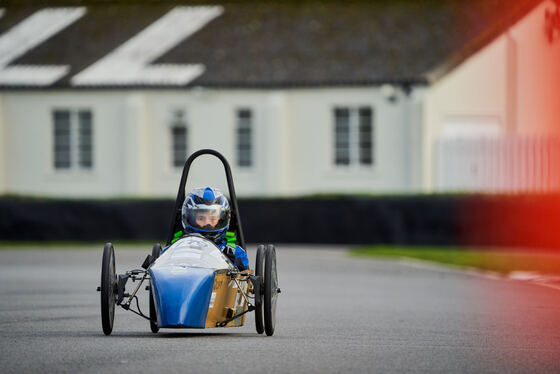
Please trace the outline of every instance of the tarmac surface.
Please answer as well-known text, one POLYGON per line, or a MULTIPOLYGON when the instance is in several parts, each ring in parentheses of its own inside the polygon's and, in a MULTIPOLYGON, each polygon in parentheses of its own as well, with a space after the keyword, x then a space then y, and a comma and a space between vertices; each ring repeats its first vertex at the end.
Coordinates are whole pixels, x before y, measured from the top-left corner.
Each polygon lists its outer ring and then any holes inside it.
MULTIPOLYGON (((487 278, 445 268, 392 260, 373 260, 351 257, 340 247, 279 247, 277 252, 280 293, 278 304, 276 331, 272 338, 256 334, 252 314, 247 319, 244 327, 198 330, 163 329, 152 335, 147 321, 119 308, 116 312, 113 335, 104 337, 101 327, 99 293, 95 291, 100 279, 101 248, 76 250, 0 250, 0 369, 4 373, 53 372, 92 372, 239 373, 344 373, 560 373, 560 290, 520 281, 487 278)), ((150 249, 122 249, 115 243, 117 273, 138 267, 150 249)), ((143 310, 147 312, 147 292, 142 290, 143 310)), ((250 249, 250 259, 254 259, 254 251, 250 249)))

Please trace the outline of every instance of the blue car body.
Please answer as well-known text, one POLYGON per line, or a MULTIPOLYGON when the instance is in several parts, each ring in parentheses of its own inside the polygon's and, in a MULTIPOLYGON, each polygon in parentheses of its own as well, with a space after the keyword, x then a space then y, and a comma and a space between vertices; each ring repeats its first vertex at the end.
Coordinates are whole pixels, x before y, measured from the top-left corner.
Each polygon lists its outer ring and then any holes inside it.
POLYGON ((222 273, 236 269, 213 243, 202 237, 195 234, 181 239, 165 250, 150 268, 151 287, 156 309, 158 327, 201 328, 207 327, 208 311, 213 305, 213 298, 217 297, 214 291, 217 272, 222 273))

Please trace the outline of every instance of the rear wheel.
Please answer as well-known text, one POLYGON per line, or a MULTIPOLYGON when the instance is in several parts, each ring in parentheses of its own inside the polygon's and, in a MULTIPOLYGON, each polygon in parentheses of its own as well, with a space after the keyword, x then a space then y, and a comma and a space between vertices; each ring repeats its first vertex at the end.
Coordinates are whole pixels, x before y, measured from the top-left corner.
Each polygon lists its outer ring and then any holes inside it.
POLYGON ((263 321, 263 305, 262 301, 263 297, 262 289, 264 274, 264 255, 265 249, 264 245, 258 245, 257 249, 255 265, 255 274, 260 280, 260 285, 256 286, 259 288, 258 292, 255 292, 255 322, 257 333, 261 334, 265 331, 263 321))
POLYGON ((275 330, 276 312, 276 308, 278 292, 278 281, 277 277, 276 254, 275 248, 272 244, 268 244, 265 253, 264 280, 264 313, 265 331, 268 336, 272 336, 275 330))
POLYGON ((101 283, 101 312, 102 326, 104 334, 107 335, 111 334, 113 327, 115 307, 116 298, 115 291, 116 281, 115 260, 114 249, 112 243, 107 243, 104 247, 102 260, 101 283))
POLYGON ((162 248, 160 243, 155 243, 152 249, 152 255, 154 262, 158 257, 159 259, 160 253, 161 255, 162 248))
MULTIPOLYGON (((150 321, 150 328, 153 333, 157 333, 159 330, 157 323, 157 315, 154 298, 153 291, 153 283, 151 283, 149 295, 149 299, 150 321)), ((156 243, 153 247, 152 252, 152 256, 154 261, 160 256, 162 248, 160 244, 156 243)))

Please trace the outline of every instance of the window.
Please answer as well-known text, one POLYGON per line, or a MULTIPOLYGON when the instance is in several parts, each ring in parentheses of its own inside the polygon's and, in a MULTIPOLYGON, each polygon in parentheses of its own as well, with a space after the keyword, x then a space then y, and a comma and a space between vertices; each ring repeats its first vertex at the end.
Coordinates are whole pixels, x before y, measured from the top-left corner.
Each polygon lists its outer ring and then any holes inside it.
POLYGON ((359 140, 359 163, 363 165, 371 165, 373 160, 372 153, 372 140, 373 136, 372 127, 372 113, 371 108, 367 107, 359 108, 359 132, 358 136, 359 140))
POLYGON ((237 111, 237 165, 241 167, 251 167, 252 165, 252 111, 248 109, 241 109, 237 111))
POLYGON ((187 157, 187 130, 187 126, 185 118, 185 112, 182 110, 174 110, 172 113, 171 125, 170 130, 171 134, 172 152, 172 163, 173 167, 179 168, 183 167, 187 157))
POLYGON ((93 167, 93 120, 91 110, 53 110, 54 136, 54 168, 58 170, 69 169, 79 169, 88 170, 93 167))
POLYGON ((84 168, 91 168, 93 163, 92 160, 92 116, 90 111, 79 111, 78 114, 78 121, 79 125, 78 129, 78 161, 79 167, 84 168))
POLYGON ((373 131, 372 110, 370 107, 348 108, 339 107, 334 109, 335 124, 334 133, 335 144, 334 161, 336 165, 373 165, 373 131))

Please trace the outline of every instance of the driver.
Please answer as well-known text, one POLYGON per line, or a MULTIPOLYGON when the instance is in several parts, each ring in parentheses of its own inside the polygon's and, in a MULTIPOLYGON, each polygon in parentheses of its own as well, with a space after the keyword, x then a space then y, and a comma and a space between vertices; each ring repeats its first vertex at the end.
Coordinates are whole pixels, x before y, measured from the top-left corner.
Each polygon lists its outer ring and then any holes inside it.
POLYGON ((182 206, 182 223, 185 233, 198 233, 215 243, 222 252, 241 270, 249 269, 249 261, 245 250, 239 246, 235 244, 235 238, 233 233, 228 233, 231 213, 229 203, 225 196, 217 189, 210 187, 204 188, 197 188, 188 194, 182 206))

